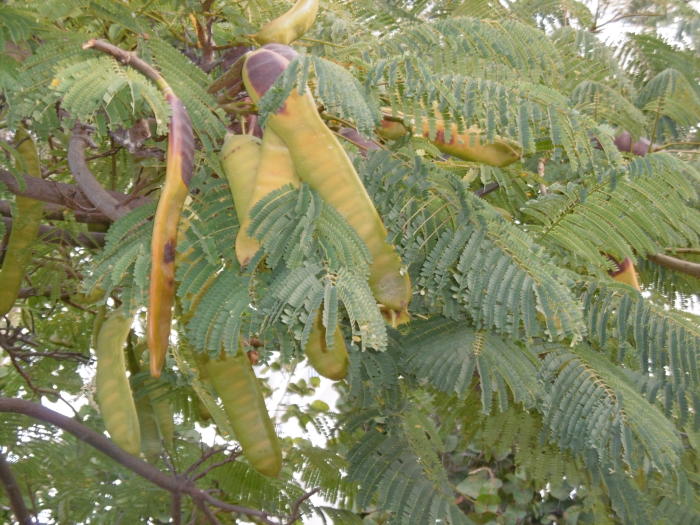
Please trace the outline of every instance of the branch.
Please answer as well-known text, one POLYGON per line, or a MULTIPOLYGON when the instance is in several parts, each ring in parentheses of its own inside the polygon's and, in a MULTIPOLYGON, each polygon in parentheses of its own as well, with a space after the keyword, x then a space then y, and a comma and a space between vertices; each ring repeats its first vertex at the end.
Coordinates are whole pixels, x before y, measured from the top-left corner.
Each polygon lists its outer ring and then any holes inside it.
POLYGON ((217 499, 195 486, 193 482, 182 476, 171 476, 166 474, 140 459, 126 452, 104 436, 84 425, 74 420, 36 403, 18 399, 0 397, 0 412, 20 413, 56 426, 73 435, 150 482, 174 494, 187 494, 197 502, 204 502, 227 511, 254 517, 266 525, 276 525, 265 512, 243 506, 230 504, 217 499))
MULTIPOLYGON (((109 224, 111 221, 107 216, 98 212, 88 212, 77 210, 73 210, 61 205, 47 203, 44 206, 44 218, 47 220, 65 220, 66 213, 74 213, 74 217, 76 221, 81 223, 104 224, 109 224)), ((0 215, 8 217, 12 216, 12 206, 10 202, 6 200, 0 200, 0 215)))
POLYGON ((0 450, 0 481, 4 487, 10 501, 10 505, 19 525, 32 525, 33 521, 23 500, 19 487, 6 459, 5 455, 0 450))
POLYGON ((117 59, 122 64, 131 66, 156 83, 159 87, 165 91, 169 91, 170 88, 160 73, 152 66, 138 57, 135 53, 123 50, 118 47, 113 45, 106 41, 97 39, 92 39, 83 44, 83 49, 94 49, 110 55, 117 59))
POLYGON ((666 248, 665 251, 675 253, 683 253, 696 254, 700 254, 700 248, 690 248, 678 247, 675 247, 671 248, 666 248))
MULTIPOLYGON (((45 202, 60 205, 72 209, 90 213, 95 213, 95 208, 91 202, 78 186, 45 180, 28 175, 16 176, 8 171, 0 169, 0 182, 4 184, 11 193, 28 197, 45 202)), ((134 209, 149 201, 147 197, 139 197, 131 199, 128 195, 114 191, 107 192, 120 201, 129 200, 129 208, 134 209)))
POLYGON ((478 197, 483 197, 489 193, 490 193, 499 189, 500 185, 496 182, 492 182, 473 192, 478 197))
POLYGON ((107 192, 97 180, 88 167, 85 157, 85 151, 88 146, 96 146, 89 136, 89 128, 80 124, 75 124, 68 146, 68 164, 78 186, 96 208, 105 215, 114 221, 126 214, 130 210, 120 205, 119 201, 107 192))
POLYGON ((292 507, 292 512, 289 519, 285 525, 292 525, 301 517, 300 508, 304 501, 308 500, 309 498, 320 490, 320 487, 316 487, 303 495, 295 501, 292 507))
MULTIPOLYGON (((42 242, 53 243, 68 246, 77 246, 89 248, 96 248, 104 246, 105 242, 105 234, 98 232, 81 233, 75 234, 69 231, 46 225, 39 226, 39 237, 42 242)), ((0 217, 5 224, 8 231, 12 228, 13 220, 7 217, 0 217)))
POLYGON ((657 264, 663 266, 672 270, 687 274, 700 279, 700 263, 696 263, 662 254, 647 255, 648 259, 657 264))

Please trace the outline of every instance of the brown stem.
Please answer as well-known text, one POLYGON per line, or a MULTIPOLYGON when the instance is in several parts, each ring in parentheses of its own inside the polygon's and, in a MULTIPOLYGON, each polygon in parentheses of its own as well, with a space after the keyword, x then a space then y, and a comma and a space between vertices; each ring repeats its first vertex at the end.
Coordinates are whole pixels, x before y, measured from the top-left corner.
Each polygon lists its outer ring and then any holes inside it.
POLYGON ((69 166, 78 186, 96 208, 105 215, 115 221, 130 211, 121 205, 97 180, 88 167, 85 157, 85 151, 88 146, 95 146, 88 134, 90 129, 77 123, 72 133, 68 148, 68 160, 69 166))
MULTIPOLYGON (((47 220, 65 220, 68 212, 73 213, 76 221, 81 223, 104 224, 108 224, 112 221, 108 217, 98 212, 92 213, 70 209, 56 204, 44 204, 44 218, 47 220)), ((12 206, 10 202, 5 200, 0 200, 0 215, 10 217, 12 212, 12 206)))
POLYGON ((21 525, 32 525, 33 522, 23 499, 17 483, 4 454, 0 450, 0 481, 4 487, 10 501, 10 505, 17 521, 21 525))
POLYGON ((647 255, 648 259, 657 264, 663 266, 672 270, 687 274, 700 279, 700 263, 696 263, 662 254, 654 254, 652 255, 647 255))
MULTIPOLYGON (((29 197, 47 203, 57 204, 74 210, 78 210, 92 214, 96 212, 93 204, 77 185, 67 184, 45 180, 27 175, 17 177, 8 171, 0 169, 0 182, 4 184, 7 189, 14 194, 29 197)), ((132 198, 122 193, 109 191, 110 195, 121 201, 130 198, 129 207, 133 209, 149 201, 149 199, 142 197, 132 198)))
POLYGON ((478 197, 483 197, 489 193, 490 193, 499 189, 500 185, 496 182, 492 182, 473 192, 478 197))
MULTIPOLYGON (((104 246, 105 242, 105 234, 98 232, 81 233, 75 234, 66 230, 61 229, 46 225, 41 225, 39 229, 39 237, 42 242, 53 243, 68 246, 77 246, 91 248, 96 248, 104 246)), ((8 231, 12 228, 12 219, 5 217, 0 217, 8 231)))
POLYGON ((679 248, 674 247, 672 248, 666 248, 665 251, 675 253, 700 254, 700 248, 683 248, 679 247, 679 248))
POLYGON ((0 412, 20 413, 56 426, 72 434, 76 437, 155 485, 172 493, 186 493, 196 501, 204 502, 227 511, 254 517, 267 525, 276 525, 265 512, 243 506, 230 504, 217 499, 196 486, 192 481, 186 478, 167 475, 144 461, 126 452, 104 436, 76 421, 41 405, 20 399, 6 398, 0 397, 0 412))
POLYGON ((172 497, 171 507, 171 511, 172 521, 173 525, 181 525, 181 501, 182 499, 181 492, 173 492, 172 497))
POLYGON ((301 517, 300 508, 303 503, 320 490, 320 487, 317 487, 306 493, 299 498, 295 501, 292 507, 292 512, 289 519, 286 523, 286 525, 292 525, 301 517))
POLYGON ((98 39, 92 39, 83 44, 83 49, 95 49, 110 55, 117 59, 122 64, 131 66, 143 74, 164 89, 167 84, 161 74, 152 66, 138 57, 135 53, 123 50, 118 47, 113 45, 106 41, 98 39))

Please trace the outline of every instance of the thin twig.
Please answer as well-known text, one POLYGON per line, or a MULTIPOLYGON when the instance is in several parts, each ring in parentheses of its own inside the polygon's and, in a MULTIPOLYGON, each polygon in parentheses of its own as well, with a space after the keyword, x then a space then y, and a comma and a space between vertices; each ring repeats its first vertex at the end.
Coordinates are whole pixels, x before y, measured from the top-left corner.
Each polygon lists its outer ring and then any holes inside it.
POLYGON ((226 451, 226 447, 212 447, 205 451, 204 451, 200 458, 187 468, 183 475, 188 476, 198 469, 201 464, 211 457, 219 453, 226 451))
POLYGON ((665 14, 649 13, 630 13, 616 16, 596 26, 593 32, 597 32, 601 28, 606 25, 614 23, 627 18, 642 17, 660 17, 665 16, 665 14))
POLYGON ((206 476, 210 472, 215 469, 226 464, 234 461, 238 458, 240 454, 239 454, 234 451, 228 456, 224 460, 214 463, 210 465, 205 469, 201 472, 192 478, 193 481, 196 481, 206 476))
MULTIPOLYGON (((70 246, 80 246, 90 248, 95 248, 104 246, 105 242, 105 234, 98 232, 84 232, 76 234, 62 229, 42 224, 39 228, 39 238, 42 242, 53 243, 70 246)), ((5 224, 6 230, 12 229, 13 220, 7 217, 0 217, 5 224)))
POLYGON ((29 512, 22 497, 19 487, 7 461, 4 453, 0 450, 0 480, 10 501, 10 505, 17 521, 21 525, 32 525, 33 521, 30 516, 29 512))
POLYGON ((214 514, 204 503, 200 502, 196 502, 198 507, 203 513, 208 520, 212 525, 221 525, 221 523, 214 514))
POLYGON ((479 189, 474 191, 474 195, 478 197, 483 197, 488 194, 499 189, 500 185, 496 182, 493 182, 486 185, 479 189))
POLYGON ((316 487, 299 498, 295 501, 292 507, 292 512, 288 520, 285 525, 293 525, 295 521, 301 517, 300 509, 301 505, 313 495, 320 491, 320 487, 316 487))
POLYGON ((694 248, 674 247, 670 247, 665 249, 665 251, 675 253, 700 254, 700 248, 694 248))

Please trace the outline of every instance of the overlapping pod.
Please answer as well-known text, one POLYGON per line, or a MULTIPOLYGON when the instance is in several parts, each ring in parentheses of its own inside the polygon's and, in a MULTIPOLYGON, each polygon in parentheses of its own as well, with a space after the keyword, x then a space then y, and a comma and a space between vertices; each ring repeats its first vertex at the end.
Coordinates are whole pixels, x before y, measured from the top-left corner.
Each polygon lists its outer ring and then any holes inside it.
POLYGON ((230 188, 236 213, 240 224, 244 221, 249 208, 249 204, 255 185, 257 170, 260 158, 261 142, 259 138, 249 134, 237 135, 230 133, 226 135, 220 156, 224 172, 230 188))
POLYGON ((276 477, 281 468, 281 452, 278 439, 266 408, 264 398, 253 370, 245 351, 241 347, 235 356, 223 355, 217 359, 208 359, 202 365, 203 371, 221 399, 224 409, 245 457, 257 471, 268 476, 276 477))
MULTIPOLYGON (((16 209, 17 213, 14 217, 0 273, 0 316, 4 316, 12 307, 18 295, 27 266, 31 260, 34 243, 37 239, 43 213, 43 202, 34 199, 17 195, 16 200, 16 209)), ((41 177, 38 153, 32 139, 24 129, 20 127, 16 134, 17 151, 24 163, 28 175, 39 178, 41 177)))
POLYGON ((154 408, 148 395, 145 395, 135 400, 141 438, 141 451, 149 463, 155 463, 160 455, 162 449, 160 436, 154 408))
POLYGON ((630 258, 626 257, 622 262, 618 264, 618 270, 609 272, 610 276, 616 281, 625 283, 633 287, 638 291, 641 291, 634 265, 630 258))
POLYGON ((95 346, 97 360, 96 381, 96 395, 106 428, 114 442, 128 452, 134 455, 138 455, 141 447, 139 421, 133 396, 126 373, 124 354, 124 347, 133 319, 119 311, 115 311, 108 316, 100 327, 95 346))
POLYGON ((294 167, 290 153, 286 145, 272 129, 266 129, 264 133, 255 182, 236 240, 236 255, 241 266, 246 266, 253 257, 260 247, 260 243, 249 235, 248 229, 250 225, 250 210, 268 194, 286 185, 291 184, 295 186, 299 186, 299 179, 295 173, 294 167))
POLYGON ((319 0, 297 0, 294 6, 282 15, 264 25, 253 37, 260 44, 276 43, 285 44, 289 44, 304 35, 310 28, 313 24, 317 14, 319 6, 319 0))
MULTIPOLYGON (((300 95, 295 89, 277 113, 268 118, 267 126, 279 135, 289 149, 297 175, 317 191, 325 201, 336 209, 356 231, 366 244, 372 257, 369 283, 384 316, 394 325, 408 321, 409 317, 407 309, 411 294, 410 280, 394 247, 386 241, 387 232, 368 194, 345 151, 334 135, 323 122, 317 112, 313 98, 308 91, 300 95)), ((284 54, 278 51, 281 46, 266 46, 248 55, 243 68, 243 79, 247 90, 252 99, 257 102, 287 67, 295 52, 288 47, 284 54)))
POLYGON ((339 326, 336 326, 334 337, 334 346, 331 350, 326 343, 326 330, 322 322, 322 313, 319 311, 316 317, 308 340, 304 350, 309 362, 318 373, 323 376, 333 380, 339 380, 346 377, 348 369, 348 355, 347 350, 342 332, 339 326))

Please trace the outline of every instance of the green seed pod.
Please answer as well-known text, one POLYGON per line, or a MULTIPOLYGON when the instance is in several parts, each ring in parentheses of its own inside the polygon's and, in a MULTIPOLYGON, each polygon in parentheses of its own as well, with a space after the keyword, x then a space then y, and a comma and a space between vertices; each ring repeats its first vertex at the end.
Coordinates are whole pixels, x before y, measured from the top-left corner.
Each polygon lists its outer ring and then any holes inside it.
POLYGON ((133 320, 132 317, 125 317, 121 311, 115 311, 109 315, 102 325, 97 336, 96 351, 97 358, 96 387, 97 400, 101 411, 106 428, 114 442, 128 452, 134 455, 138 455, 141 448, 140 441, 140 428, 135 403, 126 373, 124 354, 124 346, 133 320))

